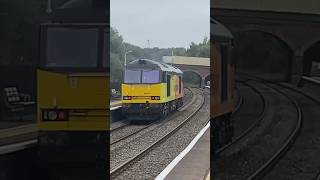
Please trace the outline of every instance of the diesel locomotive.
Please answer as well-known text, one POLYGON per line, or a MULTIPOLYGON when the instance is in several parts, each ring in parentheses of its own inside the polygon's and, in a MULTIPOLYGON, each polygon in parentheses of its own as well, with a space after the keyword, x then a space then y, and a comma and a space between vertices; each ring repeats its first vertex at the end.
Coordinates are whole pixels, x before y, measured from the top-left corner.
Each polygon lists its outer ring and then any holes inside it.
POLYGON ((164 63, 146 59, 138 59, 126 65, 123 75, 124 77, 122 85, 122 112, 128 119, 135 120, 151 120, 167 116, 172 111, 177 109, 183 105, 183 73, 180 69, 164 63))
POLYGON ((90 162, 100 164, 106 164, 105 160, 108 152, 109 108, 109 36, 108 32, 109 26, 107 15, 107 3, 102 0, 92 0, 90 1, 78 0, 67 1, 62 7, 54 10, 50 16, 51 19, 40 25, 40 65, 37 71, 37 114, 39 134, 38 136, 39 152, 40 159, 46 164, 68 162, 90 162))
POLYGON ((210 106, 211 110, 211 138, 213 141, 213 153, 220 147, 228 143, 232 140, 234 130, 232 120, 230 116, 234 110, 235 106, 236 97, 235 92, 235 64, 232 57, 233 41, 233 36, 229 30, 223 25, 214 19, 212 18, 210 19, 211 29, 211 77, 210 77, 213 82, 211 85, 211 102, 210 106))

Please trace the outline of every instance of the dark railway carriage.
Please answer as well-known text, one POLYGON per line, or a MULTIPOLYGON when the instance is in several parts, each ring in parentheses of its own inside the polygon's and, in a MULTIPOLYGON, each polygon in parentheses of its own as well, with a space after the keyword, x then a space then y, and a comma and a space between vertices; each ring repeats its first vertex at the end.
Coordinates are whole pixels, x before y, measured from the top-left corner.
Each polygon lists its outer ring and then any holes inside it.
POLYGON ((183 74, 181 70, 167 64, 145 59, 140 59, 132 62, 127 65, 124 71, 124 80, 122 86, 122 111, 124 115, 133 120, 150 120, 166 116, 171 112, 182 106, 183 90, 182 76, 183 74))
POLYGON ((212 18, 211 19, 211 78, 213 81, 211 89, 211 118, 212 126, 213 146, 215 150, 218 148, 231 141, 233 134, 233 124, 230 116, 234 109, 235 103, 235 66, 232 60, 233 37, 230 31, 220 23, 212 18))

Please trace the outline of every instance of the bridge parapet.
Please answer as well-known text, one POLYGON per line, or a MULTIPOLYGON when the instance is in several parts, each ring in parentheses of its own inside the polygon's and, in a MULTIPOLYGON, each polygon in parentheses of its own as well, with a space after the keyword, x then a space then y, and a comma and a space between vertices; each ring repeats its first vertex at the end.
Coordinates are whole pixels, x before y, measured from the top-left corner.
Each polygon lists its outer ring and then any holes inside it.
POLYGON ((200 84, 203 86, 205 85, 205 79, 209 77, 210 73, 210 58, 195 57, 175 56, 163 56, 163 57, 162 61, 168 64, 170 64, 178 68, 184 72, 193 72, 200 76, 201 80, 200 84))

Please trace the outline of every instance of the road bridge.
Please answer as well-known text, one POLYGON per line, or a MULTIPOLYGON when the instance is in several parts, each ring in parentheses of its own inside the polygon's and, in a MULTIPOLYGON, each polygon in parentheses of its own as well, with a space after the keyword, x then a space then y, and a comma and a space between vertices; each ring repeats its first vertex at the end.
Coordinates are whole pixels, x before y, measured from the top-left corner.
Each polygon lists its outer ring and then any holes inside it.
POLYGON ((200 80, 201 78, 200 86, 204 86, 206 84, 205 82, 210 80, 210 58, 193 57, 179 56, 163 56, 163 57, 162 61, 168 64, 170 64, 178 68, 184 72, 192 72, 198 75, 199 77, 200 80))
POLYGON ((304 1, 296 0, 285 0, 281 1, 271 0, 245 0, 241 1, 225 0, 215 0, 211 2, 211 13, 213 17, 228 27, 235 36, 244 32, 261 32, 270 35, 275 38, 281 43, 284 44, 290 53, 290 57, 288 63, 288 68, 284 67, 286 71, 286 81, 296 82, 300 79, 302 75, 310 75, 312 67, 312 61, 320 61, 320 1, 314 0, 308 0, 304 1))

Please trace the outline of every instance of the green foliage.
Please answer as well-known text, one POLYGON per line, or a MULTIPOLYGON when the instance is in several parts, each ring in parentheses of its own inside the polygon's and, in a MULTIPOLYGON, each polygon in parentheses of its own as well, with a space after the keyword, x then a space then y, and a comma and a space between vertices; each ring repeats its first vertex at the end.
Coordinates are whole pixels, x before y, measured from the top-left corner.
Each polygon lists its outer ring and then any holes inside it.
MULTIPOLYGON (((127 54, 127 63, 140 58, 145 59, 150 59, 158 61, 162 60, 162 56, 171 56, 172 54, 176 56, 204 57, 210 57, 210 42, 206 36, 202 42, 198 44, 192 42, 189 48, 178 47, 176 48, 160 48, 156 47, 152 48, 144 48, 124 42, 123 38, 116 29, 111 27, 110 42, 110 54, 111 80, 112 84, 120 84, 122 80, 122 71, 124 67, 124 57, 126 51, 133 51, 127 54)), ((192 83, 199 83, 198 78, 196 74, 192 74, 186 76, 185 80, 192 83)))
POLYGON ((206 37, 205 37, 202 43, 197 44, 196 45, 193 41, 190 46, 187 50, 186 55, 192 57, 204 57, 209 58, 210 56, 210 42, 208 38, 206 37))

